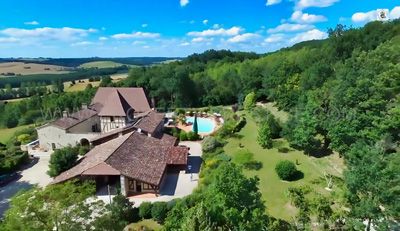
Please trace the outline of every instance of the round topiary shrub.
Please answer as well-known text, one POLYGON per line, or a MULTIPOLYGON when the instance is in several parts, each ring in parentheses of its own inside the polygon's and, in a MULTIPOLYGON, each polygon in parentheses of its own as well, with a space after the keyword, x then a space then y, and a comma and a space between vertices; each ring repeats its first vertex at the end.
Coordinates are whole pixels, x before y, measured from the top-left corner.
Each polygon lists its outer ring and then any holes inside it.
POLYGON ((275 168, 275 170, 280 179, 285 180, 294 180, 297 176, 299 172, 296 167, 296 165, 292 162, 288 160, 284 160, 279 162, 278 162, 275 168))
POLYGON ((152 204, 149 202, 144 202, 140 204, 139 209, 139 217, 141 217, 143 219, 150 219, 152 214, 151 215, 152 211, 152 204))

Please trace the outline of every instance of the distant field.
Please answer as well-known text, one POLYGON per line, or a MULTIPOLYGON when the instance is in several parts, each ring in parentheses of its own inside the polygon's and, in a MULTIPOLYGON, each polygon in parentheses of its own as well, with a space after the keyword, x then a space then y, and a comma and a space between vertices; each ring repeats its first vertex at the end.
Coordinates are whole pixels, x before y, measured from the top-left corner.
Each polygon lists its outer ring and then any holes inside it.
POLYGON ((54 65, 40 64, 33 63, 15 62, 6 62, 4 63, 0 63, 0 77, 8 76, 7 75, 7 73, 13 73, 16 75, 20 74, 21 75, 45 74, 56 74, 69 73, 68 69, 66 67, 54 65))
MULTIPOLYGON (((119 63, 112 61, 94 61, 92 62, 88 62, 83 64, 78 67, 82 68, 109 68, 121 66, 126 64, 119 63)), ((132 65, 128 65, 126 66, 130 66, 132 65)))
MULTIPOLYGON (((100 82, 101 81, 93 82, 89 82, 89 80, 87 79, 83 79, 80 84, 78 81, 74 81, 76 82, 74 86, 73 84, 71 87, 71 82, 69 81, 64 83, 64 91, 67 92, 71 92, 80 91, 84 90, 89 83, 92 84, 93 87, 95 87, 99 86, 100 82)), ((109 76, 112 78, 112 82, 117 82, 127 77, 128 75, 128 73, 122 73, 120 74, 116 74, 109 76)))
POLYGON ((0 142, 4 144, 8 142, 14 134, 16 131, 21 130, 30 126, 32 125, 22 125, 24 126, 20 126, 13 128, 4 128, 0 129, 0 142))

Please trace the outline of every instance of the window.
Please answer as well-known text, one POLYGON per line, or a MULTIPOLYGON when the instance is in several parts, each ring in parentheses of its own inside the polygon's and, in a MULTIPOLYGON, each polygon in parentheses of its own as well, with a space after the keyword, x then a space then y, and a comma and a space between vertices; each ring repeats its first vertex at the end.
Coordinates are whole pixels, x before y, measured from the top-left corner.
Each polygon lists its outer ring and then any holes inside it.
POLYGON ((114 117, 110 117, 110 121, 113 122, 114 122, 114 117))

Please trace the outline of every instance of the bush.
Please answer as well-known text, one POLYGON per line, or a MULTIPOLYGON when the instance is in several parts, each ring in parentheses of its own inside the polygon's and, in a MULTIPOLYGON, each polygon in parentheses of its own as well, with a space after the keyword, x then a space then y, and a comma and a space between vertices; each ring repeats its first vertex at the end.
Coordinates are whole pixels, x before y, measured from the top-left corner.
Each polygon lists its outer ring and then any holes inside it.
POLYGON ((244 100, 243 105, 245 110, 248 111, 254 108, 255 107, 256 99, 256 94, 254 92, 250 92, 252 93, 247 94, 244 100))
POLYGON ((180 141, 184 141, 188 140, 187 133, 185 131, 181 131, 179 135, 179 137, 180 141))
POLYGON ((168 211, 167 206, 168 206, 166 202, 156 202, 152 205, 151 214, 152 218, 158 222, 161 223, 163 223, 166 217, 168 211))
POLYGON ((202 142, 202 150, 205 152, 211 152, 215 150, 217 148, 222 146, 222 143, 218 141, 218 139, 212 136, 208 136, 204 138, 202 142))
POLYGON ((292 162, 288 160, 284 160, 279 162, 278 162, 276 166, 275 165, 275 170, 278 175, 280 179, 285 180, 294 180, 296 177, 298 173, 298 171, 295 164, 292 162))
POLYGON ((235 122, 231 120, 228 120, 227 122, 226 120, 222 127, 218 130, 217 135, 222 138, 225 138, 231 136, 234 132, 235 126, 235 122))
POLYGON ((191 131, 186 134, 187 138, 187 140, 191 141, 195 141, 199 139, 199 135, 192 131, 191 131))
POLYGON ((30 135, 28 134, 22 134, 18 136, 17 139, 21 144, 26 144, 30 142, 30 135))
POLYGON ((185 115, 185 110, 181 108, 177 108, 175 111, 177 115, 185 115))
POLYGON ((80 145, 79 148, 79 152, 78 150, 79 155, 83 156, 84 155, 90 150, 90 146, 84 145, 80 145))
POLYGON ((281 134, 282 129, 279 123, 272 114, 269 114, 266 121, 270 129, 271 135, 272 138, 275 139, 280 137, 280 132, 281 134))
POLYGON ((150 219, 152 215, 152 204, 149 202, 143 202, 139 207, 139 217, 141 217, 143 219, 150 219))
POLYGON ((267 123, 263 123, 260 128, 259 127, 257 141, 262 148, 272 148, 273 146, 271 131, 269 126, 267 123))
POLYGON ((65 171, 69 169, 75 165, 78 158, 78 154, 79 150, 77 147, 73 148, 69 146, 64 148, 55 150, 53 154, 51 155, 49 163, 49 168, 48 172, 47 172, 49 176, 54 177, 65 171))

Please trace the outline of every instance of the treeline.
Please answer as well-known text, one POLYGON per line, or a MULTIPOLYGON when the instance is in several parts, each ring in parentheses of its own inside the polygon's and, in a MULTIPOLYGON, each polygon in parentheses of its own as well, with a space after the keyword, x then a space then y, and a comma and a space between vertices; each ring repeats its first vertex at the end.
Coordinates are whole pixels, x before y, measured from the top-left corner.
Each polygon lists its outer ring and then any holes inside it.
MULTIPOLYGON (((247 57, 240 60, 219 58, 218 51, 208 51, 203 58, 201 54, 183 61, 155 67, 132 69, 129 78, 120 84, 124 86, 142 86, 161 108, 191 107, 242 103, 245 95, 251 92, 255 92, 257 100, 274 101, 279 108, 292 114, 283 129, 283 134, 292 147, 303 150, 308 154, 318 156, 326 155, 335 151, 345 158, 347 169, 344 175, 346 186, 345 204, 350 210, 344 218, 350 227, 364 226, 365 221, 367 231, 377 226, 391 229, 400 216, 400 194, 396 186, 400 180, 400 168, 396 167, 400 161, 399 148, 400 132, 400 20, 385 22, 370 22, 362 28, 347 28, 341 25, 329 30, 329 38, 323 41, 306 43, 266 55, 257 59, 247 57)), ((231 58, 239 54, 232 51, 231 58)))
POLYGON ((6 127, 11 128, 16 126, 42 122, 55 119, 62 116, 62 111, 66 110, 72 112, 81 108, 82 104, 87 104, 91 102, 91 100, 95 93, 96 89, 88 87, 85 91, 66 93, 52 93, 41 96, 37 95, 33 96, 28 99, 23 100, 6 104, 0 102, 0 127, 6 127))
POLYGON ((19 62, 34 63, 41 64, 56 65, 68 67, 77 67, 83 64, 88 62, 101 61, 112 61, 128 65, 149 65, 158 63, 170 60, 179 59, 181 58, 167 57, 132 57, 114 58, 110 58, 93 57, 89 58, 45 58, 31 59, 15 58, 17 59, 11 58, 6 58, 0 59, 0 63, 3 62, 19 62))
POLYGON ((64 82, 84 79, 95 76, 99 76, 110 75, 122 72, 127 72, 129 68, 125 65, 117 67, 109 68, 105 68, 97 69, 99 68, 79 69, 74 72, 62 74, 43 74, 27 75, 14 77, 10 77, 0 78, 0 88, 4 88, 9 84, 12 88, 16 88, 20 87, 21 83, 26 83, 30 82, 39 83, 44 83, 48 85, 52 84, 52 82, 56 81, 60 82, 64 82))

